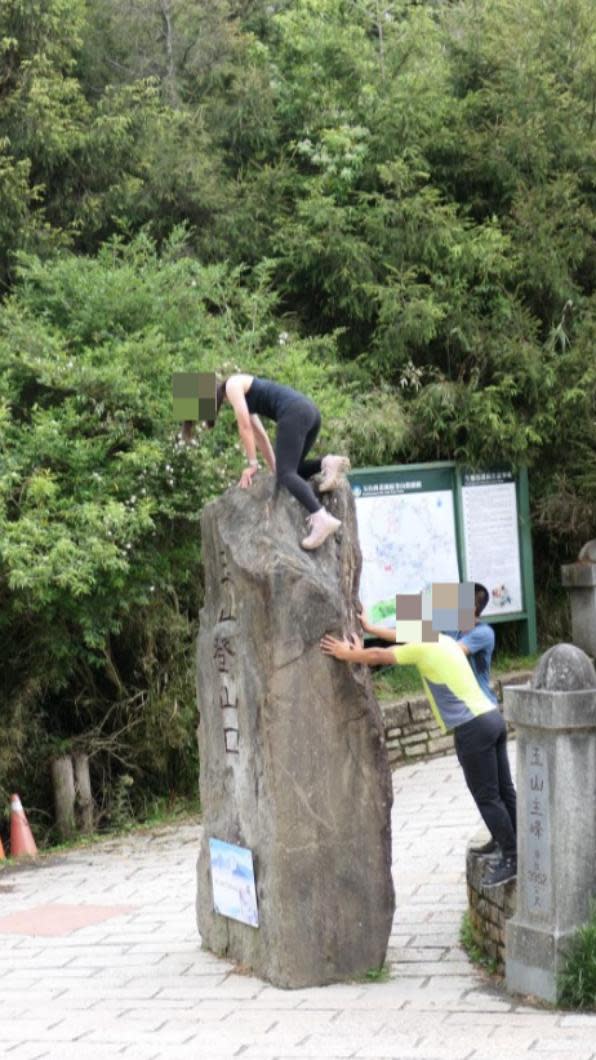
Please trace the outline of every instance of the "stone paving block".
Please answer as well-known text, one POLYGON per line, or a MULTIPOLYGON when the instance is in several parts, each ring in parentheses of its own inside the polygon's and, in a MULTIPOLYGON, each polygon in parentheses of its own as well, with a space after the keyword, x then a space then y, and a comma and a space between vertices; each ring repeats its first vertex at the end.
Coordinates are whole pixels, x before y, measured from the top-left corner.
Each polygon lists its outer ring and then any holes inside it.
MULTIPOLYGON (((485 1044, 471 1051, 469 1056, 469 1060, 504 1060, 503 1044, 496 1050, 485 1044)), ((533 1060, 539 1053, 532 1049, 528 1050, 524 1048, 508 1044, 506 1052, 506 1060, 533 1060)))
POLYGON ((514 1006, 513 1000, 504 992, 498 995, 495 989, 488 988, 482 992, 478 990, 468 990, 465 995, 465 1000, 466 1004, 476 1005, 479 1011, 493 1011, 497 1009, 503 1012, 509 1012, 513 1010, 514 1006))
MULTIPOLYGON (((226 993, 231 997, 253 996, 254 990, 262 988, 262 983, 252 990, 247 989, 227 987, 226 982, 226 977, 219 974, 208 974, 197 976, 192 976, 182 969, 177 973, 165 969, 160 975, 157 968, 154 975, 137 975, 138 967, 130 970, 127 986, 131 988, 162 990, 174 988, 186 993, 193 992, 196 998, 217 995, 226 984, 226 993)), ((107 969, 99 969, 97 975, 105 978, 107 969)))
MULTIPOLYGON (((61 1014, 73 1012, 85 1012, 93 1007, 95 996, 77 996, 68 991, 63 991, 53 1002, 49 1002, 55 1011, 61 1014)), ((29 1003, 28 1012, 29 1016, 35 1017, 39 1007, 48 1004, 47 1000, 31 999, 29 1003)))
MULTIPOLYGON (((425 1050, 421 1051, 413 1048, 404 1053, 397 1054, 392 1050, 390 1046, 386 1046, 383 1052, 376 1053, 367 1055, 366 1060, 452 1060, 452 1057, 444 1050, 432 1052, 425 1050)), ((353 1055, 357 1058, 360 1054, 357 1053, 353 1055)), ((468 1049, 468 1057, 470 1052, 468 1049)))
POLYGON ((596 1041, 590 1032, 587 1037, 583 1042, 574 1037, 560 1034, 555 1037, 547 1037, 541 1036, 539 1040, 540 1051, 550 1056, 556 1055, 571 1054, 578 1057, 578 1060, 583 1060, 584 1054, 590 1056, 596 1049, 596 1041))
MULTIPOLYGON (((553 1013, 541 1013, 535 1010, 531 1015, 521 1014, 516 1010, 507 1013, 506 1020, 501 1021, 501 1017, 498 1013, 482 1011, 476 1012, 474 1019, 477 1026, 485 1027, 487 1035, 494 1036, 502 1030, 506 1038, 508 1033, 526 1029, 539 1035, 544 1028, 552 1025, 553 1013)), ((445 1013, 445 1023, 447 1027, 470 1027, 470 1013, 459 1010, 445 1013)))
POLYGON ((374 991, 369 992, 351 1002, 349 1007, 351 1011, 360 1010, 369 1010, 382 1012, 411 1004, 423 994, 427 980, 409 977, 403 979, 398 982, 394 980, 384 984, 374 991))
POLYGON ((7 970, 4 974, 0 976, 0 994, 10 993, 12 995, 23 995, 27 996, 37 985, 43 983, 43 979, 38 975, 34 975, 29 971, 21 971, 17 968, 13 968, 7 970))
POLYGON ((50 1005, 54 1004, 61 995, 66 991, 63 983, 58 987, 50 987, 46 978, 26 991, 26 992, 19 987, 18 991, 6 993, 3 988, 2 982, 0 979, 0 997, 3 1001, 11 1006, 22 1005, 27 1011, 33 1007, 46 1004, 50 1005))
MULTIPOLYGON (((158 1060, 212 1060, 231 1060, 242 1055, 242 1044, 229 1044, 216 1039, 209 1039, 205 1041, 200 1036, 186 1043, 173 1045, 166 1047, 159 1053, 158 1060)), ((129 1059, 128 1049, 119 1054, 118 1060, 129 1059)))
POLYGON ((459 945, 454 945, 453 947, 444 951, 442 960, 452 963, 462 962, 465 963, 469 970, 471 961, 470 962, 464 950, 459 945))
POLYGON ((9 958, 7 974, 16 975, 24 975, 33 971, 39 970, 41 974, 44 970, 51 969, 55 971, 66 969, 71 963, 75 959, 72 954, 57 953, 53 954, 46 950, 44 953, 37 956, 32 955, 28 953, 19 954, 16 958, 9 958), (16 965, 11 969, 12 962, 16 965))
POLYGON ((424 976, 441 977, 461 977, 469 973, 469 963, 467 960, 463 961, 448 961, 444 960, 440 961, 418 961, 411 964, 397 962, 397 966, 395 970, 397 976, 409 974, 409 968, 416 974, 424 976))
POLYGON ((155 976, 154 980, 149 978, 141 979, 136 977, 130 981, 130 985, 149 985, 153 983, 159 990, 159 996, 164 996, 170 991, 178 991, 180 996, 184 995, 206 1000, 213 999, 221 996, 225 992, 225 997, 239 1001, 243 999, 255 999, 263 989, 263 983, 258 980, 246 980, 240 979, 230 982, 229 977, 217 975, 211 976, 195 976, 184 974, 179 976, 171 975, 155 976))
POLYGON ((443 1039, 434 1039, 420 1033, 414 1037, 401 1035, 397 1033, 383 1038, 376 1038, 372 1041, 357 1048, 355 1056, 364 1060, 372 1056, 403 1057, 417 1057, 438 1056, 447 1057, 451 1060, 463 1060, 470 1055, 471 1048, 467 1041, 451 1041, 447 1042, 443 1039))
POLYGON ((560 1018, 559 1024, 562 1028, 577 1027, 586 1027, 593 1030, 596 1035, 596 1011, 594 1014, 586 1013, 572 1013, 565 1015, 560 1018))
MULTIPOLYGON (((151 967, 155 969, 155 974, 174 975, 182 975, 193 979, 210 979, 225 980, 231 970, 213 965, 197 965, 183 955, 171 955, 164 953, 151 967)), ((135 954, 136 957, 142 957, 142 954, 135 954)))
POLYGON ((64 1018, 66 1009, 55 1003, 51 1005, 46 1003, 40 1006, 27 1005, 26 1009, 21 1008, 18 1014, 12 1021, 4 1015, 4 1011, 0 1011, 0 1043, 2 1040, 2 1031, 5 1026, 10 1027, 11 1022, 15 1026, 24 1022, 32 1023, 36 1026, 54 1025, 64 1018))
POLYGON ((439 874, 438 880, 435 873, 432 883, 424 882, 417 888, 414 897, 425 897, 432 901, 435 901, 443 897, 448 890, 458 890, 462 879, 465 875, 462 871, 461 866, 458 866, 457 871, 453 873, 447 873, 439 874))
POLYGON ((276 1042, 268 1042, 262 1039, 257 1043, 247 1045, 240 1055, 248 1060, 275 1060, 281 1052, 295 1060, 301 1060, 306 1053, 344 1060, 355 1055, 355 1044, 344 1040, 322 1039, 316 1035, 304 1036, 297 1042, 284 1041, 282 1037, 276 1042))
MULTIPOLYGON (((94 973, 94 969, 88 968, 78 968, 70 964, 53 968, 49 966, 45 969, 40 969, 38 973, 42 978, 46 976, 51 977, 52 984, 57 990, 59 986, 66 986, 69 982, 89 979, 94 973)), ((11 974, 11 978, 33 974, 34 968, 16 970, 11 974)), ((0 989, 4 989, 4 982, 0 979, 0 989)))
POLYGON ((184 999, 188 1002, 198 1005, 204 1005, 209 1008, 220 1002, 223 1007, 229 1007, 231 1002, 236 1008, 244 1002, 248 1001, 253 1005, 257 1005, 258 997, 251 997, 247 998, 237 997, 235 993, 222 988, 220 996, 217 991, 209 990, 201 991, 198 987, 189 985, 184 981, 174 987, 160 988, 153 997, 157 1003, 175 1001, 179 999, 184 999))
MULTIPOLYGON (((94 1015, 99 1024, 105 1018, 109 1019, 118 1018, 134 1018, 134 1012, 144 1012, 147 1019, 152 1019, 154 1012, 162 1023, 176 1014, 198 1014, 198 1008, 188 999, 176 1001, 161 1002, 157 999, 138 1001, 124 1001, 120 999, 114 999, 98 998, 90 1004, 89 1009, 94 1015)), ((230 1006, 229 1011, 233 1011, 230 1006)))
MULTIPOLYGON (((14 935, 5 935, 2 939, 2 953, 7 954, 16 949, 17 955, 23 951, 30 952, 34 955, 44 952, 40 946, 38 940, 34 940, 29 937, 14 935)), ((3 906, 3 912, 6 911, 3 906)))
MULTIPOLYGON (((157 1042, 149 1043, 145 1047, 133 1045, 118 1047, 112 1049, 103 1044, 93 1044, 85 1042, 84 1052, 78 1044, 65 1045, 61 1043, 59 1052, 51 1054, 51 1060, 115 1060, 125 1056, 127 1060, 166 1060, 167 1054, 161 1051, 157 1042)), ((176 1056, 172 1053, 167 1060, 177 1060, 176 1056)))
POLYGON ((394 1013, 385 1013, 385 1018, 379 1034, 382 1041, 390 1038, 396 1031, 420 1038, 424 1033, 443 1037, 445 1036, 444 1023, 445 1013, 440 1011, 436 1012, 426 1012, 422 1021, 418 1011, 407 1006, 394 1013))
POLYGON ((340 1034, 333 1019, 335 1011, 305 1010, 294 1011, 286 1010, 271 1013, 266 1010, 245 1011, 240 1015, 236 1012, 233 1016, 226 1019, 225 1023, 236 1027, 243 1027, 247 1038, 256 1036, 249 1033, 251 1029, 263 1036, 263 1040, 273 1040, 285 1035, 288 1041, 316 1034, 326 1035, 331 1034, 336 1035, 340 1034))
POLYGON ((391 947, 389 953, 393 964, 404 964, 434 961, 438 961, 444 958, 449 951, 444 947, 436 947, 430 945, 423 947, 407 946, 391 947))
MULTIPOLYGON (((69 958, 72 963, 67 966, 82 971, 92 969, 95 973, 109 971, 124 973, 130 970, 130 976, 133 976, 138 969, 160 968, 165 974, 165 969, 160 963, 159 958, 151 958, 147 959, 147 955, 123 954, 114 955, 109 953, 105 953, 98 947, 92 952, 80 957, 69 958)), ((182 963, 181 970, 187 967, 187 963, 182 963)))
POLYGON ((468 993, 478 986, 482 985, 482 979, 478 973, 470 972, 468 968, 468 975, 462 974, 454 974, 446 976, 428 976, 426 979, 426 994, 435 993, 445 995, 459 996, 463 997, 468 993))
POLYGON ((5 1054, 9 1060, 40 1060, 51 1057, 48 1051, 48 1046, 43 1044, 30 1042, 21 1042, 7 1050, 5 1054))
POLYGON ((77 1000, 82 1001, 87 998, 93 1000, 103 999, 120 1001, 124 1009, 130 1002, 140 1001, 147 1001, 153 999, 159 992, 159 986, 155 985, 143 988, 125 983, 120 984, 110 981, 107 977, 103 979, 97 977, 89 979, 82 979, 72 983, 67 993, 68 1004, 77 1000))
POLYGON ((457 996, 447 997, 444 993, 436 992, 425 992, 409 999, 407 1003, 408 1007, 419 1012, 435 1011, 445 1012, 446 1008, 463 1013, 480 1011, 501 1013, 508 1010, 502 1005, 489 1000, 480 1005, 476 1002, 468 1002, 457 996))
POLYGON ((176 943, 170 939, 163 941, 158 941, 154 943, 136 942, 128 945, 128 952, 143 955, 154 956, 160 959, 165 957, 172 958, 185 958, 201 963, 201 966, 210 968, 215 967, 221 968, 225 972, 229 972, 232 967, 229 963, 200 951, 197 952, 197 947, 181 941, 176 943))
POLYGON ((22 1041, 50 1042, 69 1042, 81 1039, 96 1029, 97 1025, 96 1021, 89 1019, 85 1020, 79 1015, 67 1019, 63 1017, 56 1017, 48 1023, 44 1020, 21 1019, 17 1024, 10 1024, 2 1027, 2 1038, 5 1043, 14 1043, 22 1041))
POLYGON ((334 1023, 338 1024, 344 1033, 348 1034, 353 1032, 357 1034, 367 1031, 369 1039, 386 1038, 397 1032, 403 1035, 414 1038, 420 1035, 420 1018, 417 1013, 409 1014, 403 1006, 401 1009, 392 1011, 370 1010, 343 1013, 334 1023))
POLYGON ((437 924, 428 919, 413 925, 411 933, 413 946, 433 945, 442 947, 454 945, 454 940, 459 935, 454 933, 453 927, 450 931, 447 925, 443 924, 437 924))
MULTIPOLYGON (((527 1060, 543 1055, 543 1044, 541 1039, 536 1039, 531 1045, 526 1048, 522 1045, 501 1042, 492 1044, 488 1043, 478 1049, 473 1060, 503 1060, 505 1049, 507 1060, 511 1057, 527 1060)), ((544 1054, 549 1057, 556 1056, 566 1060, 572 1056, 578 1060, 591 1060, 594 1052, 593 1047, 581 1048, 575 1050, 567 1049, 563 1043, 561 1048, 544 1054)))
POLYGON ((24 999, 21 1003, 16 999, 16 1004, 5 1003, 0 999, 0 1032, 2 1026, 27 1015, 31 1016, 24 1007, 26 1003, 24 999))
POLYGON ((93 1032, 86 1035, 81 1044, 86 1050, 87 1044, 101 1044, 105 1047, 132 1044, 147 1046, 152 1045, 166 1053, 173 1046, 186 1043, 196 1039, 198 1030, 187 1025, 177 1026, 167 1025, 160 1028, 159 1033, 144 1030, 133 1024, 126 1024, 122 1019, 95 1028, 93 1032))
POLYGON ((295 1008, 299 1007, 310 1008, 342 1009, 348 1006, 365 992, 365 986, 361 984, 355 985, 345 985, 339 984, 318 988, 311 988, 291 990, 278 989, 271 986, 265 986, 258 997, 260 1002, 274 1002, 273 1007, 278 1002, 283 1002, 285 998, 289 1004, 282 1006, 295 1008))

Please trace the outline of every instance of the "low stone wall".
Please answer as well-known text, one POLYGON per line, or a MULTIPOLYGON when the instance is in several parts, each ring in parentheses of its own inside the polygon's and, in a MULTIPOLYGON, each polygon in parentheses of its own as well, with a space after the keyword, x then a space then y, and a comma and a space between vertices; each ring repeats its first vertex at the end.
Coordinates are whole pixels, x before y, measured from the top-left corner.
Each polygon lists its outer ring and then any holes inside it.
MULTIPOLYGON (((425 696, 421 694, 381 703, 389 761, 392 767, 417 759, 445 754, 453 750, 453 738, 451 734, 443 734, 437 725, 431 709, 425 696)), ((504 685, 521 684, 529 680, 532 671, 513 671, 500 676, 493 684, 500 703, 502 700, 502 689, 504 685)))
POLYGON ((453 749, 453 735, 441 733, 426 698, 417 699, 410 699, 381 704, 385 727, 386 743, 390 765, 394 766, 415 758, 432 756, 446 753, 453 749))
MULTIPOLYGON (((484 888, 482 882, 487 860, 472 852, 468 847, 466 855, 466 873, 469 913, 474 939, 478 947, 490 960, 495 962, 495 970, 502 975, 505 971, 505 922, 515 913, 516 903, 516 880, 488 889, 484 888)), ((483 833, 471 839, 472 844, 488 840, 488 833, 483 833)))

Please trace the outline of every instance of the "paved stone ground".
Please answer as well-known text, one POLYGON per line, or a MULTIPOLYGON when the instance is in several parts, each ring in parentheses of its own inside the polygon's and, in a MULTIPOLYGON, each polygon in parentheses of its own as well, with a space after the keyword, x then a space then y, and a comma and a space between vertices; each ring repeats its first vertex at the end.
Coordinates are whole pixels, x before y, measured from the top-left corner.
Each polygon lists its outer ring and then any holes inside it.
POLYGON ((395 773, 394 829, 395 877, 398 902, 390 948, 391 980, 384 983, 358 983, 295 991, 278 990, 201 951, 194 921, 194 880, 200 827, 189 824, 75 851, 53 863, 0 874, 0 917, 49 903, 133 906, 130 911, 55 938, 0 935, 0 1055, 12 1060, 104 1060, 115 1057, 137 1060, 207 1060, 232 1057, 260 1060, 330 1060, 349 1057, 370 1060, 511 1060, 536 1056, 580 1060, 596 1059, 596 1016, 537 1010, 510 998, 473 969, 458 945, 458 932, 465 905, 464 848, 479 821, 453 755, 406 767, 395 773))

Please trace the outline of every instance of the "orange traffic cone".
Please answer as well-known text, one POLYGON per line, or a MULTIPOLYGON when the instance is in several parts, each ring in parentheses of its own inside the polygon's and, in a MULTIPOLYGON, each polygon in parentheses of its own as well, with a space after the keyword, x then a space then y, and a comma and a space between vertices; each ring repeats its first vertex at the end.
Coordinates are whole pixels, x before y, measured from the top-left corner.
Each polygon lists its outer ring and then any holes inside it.
POLYGON ((11 827, 10 842, 11 856, 16 857, 24 855, 37 856, 37 848, 33 836, 20 800, 19 796, 16 794, 11 797, 11 827))
POLYGON ((5 854, 1 838, 0 839, 0 861, 5 859, 5 854))

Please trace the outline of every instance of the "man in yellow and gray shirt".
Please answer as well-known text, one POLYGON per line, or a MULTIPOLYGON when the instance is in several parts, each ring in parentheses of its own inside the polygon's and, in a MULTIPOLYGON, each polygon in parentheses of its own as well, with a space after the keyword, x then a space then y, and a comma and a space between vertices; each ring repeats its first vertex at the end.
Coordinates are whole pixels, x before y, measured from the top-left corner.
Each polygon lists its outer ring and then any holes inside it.
POLYGON ((435 642, 413 642, 396 645, 393 631, 371 625, 361 614, 362 629, 379 639, 393 641, 393 647, 364 649, 359 637, 339 640, 329 635, 321 639, 322 652, 345 662, 381 666, 394 664, 415 665, 420 673, 430 705, 442 731, 453 731, 456 752, 468 786, 480 813, 502 855, 489 869, 484 881, 484 886, 495 886, 515 877, 517 868, 516 839, 516 795, 511 776, 506 746, 506 726, 498 708, 483 692, 458 642, 446 635, 439 634, 435 642))

